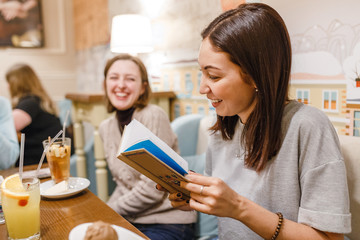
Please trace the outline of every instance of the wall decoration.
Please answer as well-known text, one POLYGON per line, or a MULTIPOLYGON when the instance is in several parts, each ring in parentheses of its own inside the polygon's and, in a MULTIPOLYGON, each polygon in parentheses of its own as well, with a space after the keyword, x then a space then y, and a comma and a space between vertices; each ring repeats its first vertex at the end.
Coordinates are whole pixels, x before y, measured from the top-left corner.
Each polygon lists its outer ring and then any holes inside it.
POLYGON ((91 48, 99 45, 108 44, 110 39, 109 19, 109 15, 108 0, 73 0, 74 17, 75 39, 75 46, 77 50, 83 50, 91 48))
POLYGON ((0 46, 7 46, 14 47, 27 48, 44 47, 44 41, 43 26, 41 12, 41 4, 40 0, 5 0, 0 2, 0 46))
POLYGON ((293 97, 306 104, 312 105, 324 111, 329 117, 339 134, 359 136, 355 128, 354 112, 360 108, 360 88, 358 88, 356 80, 360 77, 360 43, 359 24, 346 24, 335 18, 327 27, 319 25, 314 25, 302 33, 295 34, 291 36, 293 51, 293 63, 290 92, 293 97), (307 89, 306 93, 306 97, 302 96, 303 89, 307 89))

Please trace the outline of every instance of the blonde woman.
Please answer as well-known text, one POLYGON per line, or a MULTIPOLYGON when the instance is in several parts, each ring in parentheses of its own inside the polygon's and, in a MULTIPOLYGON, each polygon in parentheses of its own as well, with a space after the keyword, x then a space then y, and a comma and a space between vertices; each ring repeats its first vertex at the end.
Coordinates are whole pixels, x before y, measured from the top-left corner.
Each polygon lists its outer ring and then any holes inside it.
POLYGON ((151 94, 151 90, 148 79, 148 74, 145 66, 139 58, 126 54, 120 54, 108 60, 104 70, 104 86, 108 108, 108 112, 115 112, 115 114, 102 122, 98 129, 103 142, 107 163, 113 178, 116 183, 116 187, 107 204, 118 213, 124 217, 148 237, 155 240, 184 240, 193 239, 194 233, 193 224, 196 220, 196 212, 184 212, 173 208, 167 198, 167 194, 159 191, 155 189, 156 183, 141 174, 124 163, 117 159, 117 151, 119 148, 124 127, 134 119, 142 123, 167 144, 175 150, 178 150, 177 138, 171 127, 169 120, 165 112, 159 107, 149 103, 151 94))
MULTIPOLYGON (((47 93, 41 83, 39 78, 31 67, 25 64, 16 64, 9 69, 6 74, 6 78, 12 100, 13 110, 12 114, 14 119, 15 127, 17 132, 25 133, 26 137, 25 144, 24 165, 38 164, 43 150, 42 141, 50 136, 53 137, 62 128, 57 113, 56 106, 47 93)), ((18 167, 18 162, 16 164, 18 167)))

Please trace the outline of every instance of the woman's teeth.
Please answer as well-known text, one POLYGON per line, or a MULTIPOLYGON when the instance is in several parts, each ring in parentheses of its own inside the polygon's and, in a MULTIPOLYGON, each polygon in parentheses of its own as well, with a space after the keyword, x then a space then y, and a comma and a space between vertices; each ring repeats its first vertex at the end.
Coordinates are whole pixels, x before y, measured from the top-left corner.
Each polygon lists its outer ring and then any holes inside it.
POLYGON ((217 99, 215 100, 211 100, 212 103, 217 103, 223 101, 221 100, 217 99))
POLYGON ((124 97, 128 94, 124 93, 116 93, 116 96, 120 97, 124 97))

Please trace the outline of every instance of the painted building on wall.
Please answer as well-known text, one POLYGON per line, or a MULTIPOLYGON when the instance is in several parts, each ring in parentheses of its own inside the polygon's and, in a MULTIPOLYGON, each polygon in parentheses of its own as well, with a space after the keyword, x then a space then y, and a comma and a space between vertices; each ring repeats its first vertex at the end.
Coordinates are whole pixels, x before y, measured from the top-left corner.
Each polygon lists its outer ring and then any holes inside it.
POLYGON ((152 81, 151 89, 157 89, 160 91, 175 91, 177 98, 173 103, 171 117, 173 119, 174 119, 182 115, 191 114, 199 114, 206 115, 213 114, 215 110, 209 103, 206 97, 200 94, 199 90, 202 74, 200 70, 196 59, 191 60, 186 60, 175 62, 164 63, 161 70, 161 76, 157 82, 152 81))
MULTIPOLYGON (((294 54, 295 65, 291 76, 290 90, 289 94, 291 98, 309 105, 316 107, 326 113, 338 133, 342 135, 360 136, 360 99, 356 97, 359 96, 360 85, 356 80, 358 75, 353 75, 348 69, 347 65, 353 65, 359 61, 353 61, 342 66, 329 52, 315 52, 294 54), (316 69, 308 68, 315 65, 316 69)), ((178 97, 173 103, 171 116, 172 120, 182 115, 197 113, 205 115, 215 114, 215 110, 206 98, 199 93, 200 82, 202 74, 197 63, 196 59, 191 60, 184 60, 173 62, 163 64, 160 77, 154 77, 152 81, 152 88, 156 91, 174 91, 178 97)))

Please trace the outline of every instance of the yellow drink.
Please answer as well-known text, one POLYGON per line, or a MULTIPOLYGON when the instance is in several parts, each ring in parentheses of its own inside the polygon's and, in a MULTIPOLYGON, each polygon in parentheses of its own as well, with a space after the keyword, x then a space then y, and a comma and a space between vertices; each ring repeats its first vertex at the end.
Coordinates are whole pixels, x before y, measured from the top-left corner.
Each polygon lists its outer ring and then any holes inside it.
POLYGON ((21 184, 18 174, 15 174, 5 179, 1 186, 1 192, 2 206, 4 213, 9 239, 40 239, 40 196, 39 179, 35 178, 29 178, 23 179, 23 184, 21 184))
MULTIPOLYGON (((71 139, 66 137, 64 142, 60 139, 56 140, 52 145, 48 147, 46 154, 46 156, 49 166, 51 174, 52 180, 56 183, 58 183, 65 180, 66 181, 69 179, 70 175, 70 166, 71 144, 71 139)), ((49 144, 49 143, 48 139, 43 142, 44 148, 49 144)))

